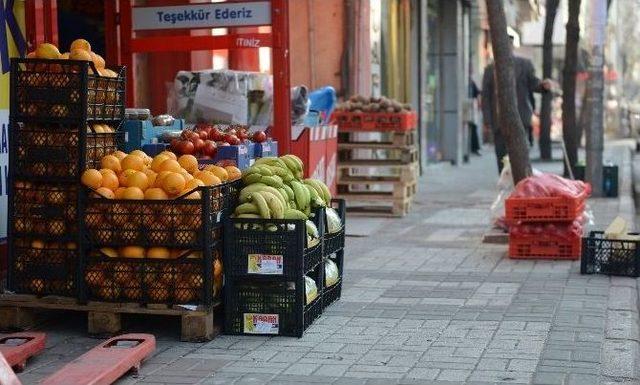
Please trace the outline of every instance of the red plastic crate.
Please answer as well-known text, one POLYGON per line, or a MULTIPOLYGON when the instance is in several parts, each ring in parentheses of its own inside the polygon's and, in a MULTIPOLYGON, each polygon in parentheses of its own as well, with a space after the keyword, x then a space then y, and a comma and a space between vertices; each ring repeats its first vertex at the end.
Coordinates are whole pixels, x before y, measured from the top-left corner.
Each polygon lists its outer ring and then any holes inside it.
POLYGON ((513 259, 548 259, 571 260, 576 260, 580 259, 582 242, 580 237, 573 237, 569 239, 548 234, 517 234, 519 235, 510 234, 509 239, 509 256, 513 259))
POLYGON ((505 202, 505 217, 508 224, 540 222, 556 222, 573 221, 583 213, 585 206, 585 201, 588 195, 585 193, 577 198, 555 197, 529 198, 507 198, 505 202))
POLYGON ((403 113, 357 113, 341 111, 337 111, 333 113, 333 120, 338 126, 339 131, 398 131, 402 132, 416 129, 417 120, 417 116, 415 112, 403 113))

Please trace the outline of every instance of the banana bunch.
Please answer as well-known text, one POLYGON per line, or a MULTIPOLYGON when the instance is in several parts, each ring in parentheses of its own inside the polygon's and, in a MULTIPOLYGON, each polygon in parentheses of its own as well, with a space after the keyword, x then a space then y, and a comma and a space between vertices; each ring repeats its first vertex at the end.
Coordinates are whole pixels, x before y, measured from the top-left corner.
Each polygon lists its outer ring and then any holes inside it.
POLYGON ((243 171, 242 178, 245 186, 240 193, 240 204, 235 211, 235 216, 242 218, 287 219, 308 219, 312 208, 329 205, 331 198, 330 192, 325 184, 315 179, 303 179, 303 162, 294 155, 285 155, 279 158, 275 157, 258 158, 254 165, 243 171))

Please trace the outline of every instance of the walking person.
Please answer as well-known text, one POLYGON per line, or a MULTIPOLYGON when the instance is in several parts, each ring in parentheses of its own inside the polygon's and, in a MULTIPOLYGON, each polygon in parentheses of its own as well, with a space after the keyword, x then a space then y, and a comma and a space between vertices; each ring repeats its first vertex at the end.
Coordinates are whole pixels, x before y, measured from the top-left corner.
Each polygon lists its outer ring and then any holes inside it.
MULTIPOLYGON (((549 79, 540 80, 535 74, 535 70, 531 61, 526 58, 513 55, 517 100, 519 114, 531 144, 533 140, 532 133, 531 121, 533 113, 532 92, 540 93, 550 91, 552 87, 552 81, 549 79)), ((497 108, 499 108, 496 103, 497 99, 494 76, 494 64, 492 63, 485 68, 482 85, 482 106, 484 129, 493 133, 499 175, 503 167, 502 159, 507 155, 507 151, 505 139, 502 135, 499 125, 497 108)))

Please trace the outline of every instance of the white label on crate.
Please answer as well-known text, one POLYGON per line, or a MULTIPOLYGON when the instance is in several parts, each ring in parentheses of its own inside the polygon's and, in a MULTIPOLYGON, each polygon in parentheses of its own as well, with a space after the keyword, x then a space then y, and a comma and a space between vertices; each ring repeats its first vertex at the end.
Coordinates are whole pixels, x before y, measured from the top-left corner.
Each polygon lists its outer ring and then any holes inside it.
POLYGON ((133 30, 143 30, 212 28, 267 25, 271 25, 271 6, 270 1, 254 1, 235 4, 231 3, 213 4, 195 4, 175 6, 153 7, 134 7, 132 17, 133 30))
POLYGON ((283 275, 283 255, 254 254, 248 254, 248 261, 247 274, 283 275))
POLYGON ((263 155, 264 157, 264 153, 268 153, 271 152, 271 148, 270 144, 263 144, 262 147, 263 151, 263 155))
POLYGON ((251 334, 279 334, 279 314, 266 314, 248 313, 244 313, 244 326, 243 324, 244 333, 251 334))
POLYGON ((246 155, 248 152, 248 147, 245 145, 239 145, 238 148, 238 153, 241 155, 246 155))

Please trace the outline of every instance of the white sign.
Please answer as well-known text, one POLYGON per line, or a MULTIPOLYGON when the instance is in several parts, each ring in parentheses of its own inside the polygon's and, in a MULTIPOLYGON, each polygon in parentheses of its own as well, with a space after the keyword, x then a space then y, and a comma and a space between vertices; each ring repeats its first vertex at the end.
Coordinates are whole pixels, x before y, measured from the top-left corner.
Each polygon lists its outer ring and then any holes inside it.
POLYGON ((9 120, 9 110, 0 110, 0 240, 6 239, 7 235, 8 191, 8 172, 9 156, 8 152, 9 120))
POLYGON ((180 29, 215 28, 266 25, 271 25, 271 10, 270 1, 254 1, 256 2, 233 3, 193 4, 181 6, 149 7, 134 7, 132 17, 132 27, 134 31, 145 30, 180 29))

